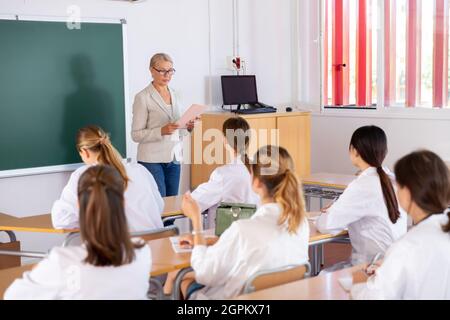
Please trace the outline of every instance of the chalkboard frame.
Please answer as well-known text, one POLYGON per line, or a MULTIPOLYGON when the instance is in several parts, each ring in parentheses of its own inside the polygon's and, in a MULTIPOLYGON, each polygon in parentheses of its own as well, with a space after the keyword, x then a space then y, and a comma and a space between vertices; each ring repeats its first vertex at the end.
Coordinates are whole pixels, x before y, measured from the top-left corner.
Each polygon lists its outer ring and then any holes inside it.
MULTIPOLYGON (((131 111, 129 97, 128 68, 127 35, 127 23, 125 18, 105 18, 83 17, 79 19, 79 23, 95 23, 122 24, 122 32, 123 66, 123 73, 124 77, 123 81, 124 85, 125 119, 125 133, 126 153, 124 162, 131 162, 131 147, 132 143, 131 138, 131 111)), ((50 166, 26 168, 6 170, 0 170, 0 178, 8 178, 26 176, 49 174, 65 172, 71 172, 82 166, 84 163, 78 163, 50 166)), ((0 14, 0 20, 34 21, 53 22, 62 22, 73 23, 73 19, 63 16, 42 16, 28 15, 0 14)))

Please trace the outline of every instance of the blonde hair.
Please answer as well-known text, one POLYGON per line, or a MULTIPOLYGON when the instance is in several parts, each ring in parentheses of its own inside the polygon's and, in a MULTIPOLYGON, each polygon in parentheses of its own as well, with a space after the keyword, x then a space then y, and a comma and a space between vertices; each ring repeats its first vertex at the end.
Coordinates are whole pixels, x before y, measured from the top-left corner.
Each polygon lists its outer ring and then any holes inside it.
POLYGON ((282 225, 287 223, 287 229, 290 234, 295 234, 306 216, 305 203, 301 184, 294 172, 294 164, 292 159, 287 150, 281 147, 268 145, 259 149, 255 155, 254 162, 251 166, 251 170, 254 178, 258 178, 264 185, 267 189, 269 196, 273 197, 276 202, 282 206, 282 213, 277 224, 282 225))
POLYGON ((149 67, 150 69, 156 65, 159 61, 164 61, 169 62, 173 64, 173 60, 172 59, 168 54, 162 53, 156 53, 158 54, 154 54, 150 60, 149 67))
POLYGON ((89 150, 96 153, 99 153, 98 162, 103 165, 110 165, 114 167, 120 174, 124 181, 124 187, 126 188, 128 184, 129 180, 128 176, 127 176, 125 167, 122 162, 122 158, 119 153, 114 147, 111 143, 109 136, 105 132, 104 130, 97 126, 89 126, 82 128, 78 131, 76 141, 77 139, 77 148, 80 153, 82 149, 89 150))

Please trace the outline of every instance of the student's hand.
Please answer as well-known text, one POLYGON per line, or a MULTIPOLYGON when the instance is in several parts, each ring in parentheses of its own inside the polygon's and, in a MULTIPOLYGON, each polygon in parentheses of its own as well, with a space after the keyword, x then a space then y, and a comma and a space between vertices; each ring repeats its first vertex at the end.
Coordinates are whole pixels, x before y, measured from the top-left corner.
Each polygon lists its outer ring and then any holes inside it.
POLYGON ((366 268, 365 269, 366 274, 370 276, 374 275, 377 269, 381 266, 382 262, 382 260, 379 260, 377 261, 371 265, 370 265, 366 268))
POLYGON ((169 135, 173 134, 174 131, 178 129, 179 129, 179 125, 175 123, 170 123, 161 128, 161 134, 162 136, 169 135))
POLYGON ((192 235, 190 234, 184 234, 179 237, 179 239, 180 247, 186 249, 191 249, 193 246, 194 240, 192 235))
POLYGON ((192 220, 193 224, 201 222, 200 221, 201 211, 199 206, 197 202, 193 199, 190 193, 189 192, 183 195, 181 208, 183 212, 184 215, 192 220))

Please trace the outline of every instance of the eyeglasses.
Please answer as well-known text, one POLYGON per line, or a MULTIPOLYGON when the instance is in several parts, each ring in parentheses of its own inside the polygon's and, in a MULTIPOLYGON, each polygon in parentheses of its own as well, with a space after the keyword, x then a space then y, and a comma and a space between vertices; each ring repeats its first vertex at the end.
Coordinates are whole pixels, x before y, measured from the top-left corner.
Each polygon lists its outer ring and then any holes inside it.
POLYGON ((158 72, 161 76, 165 76, 169 75, 172 76, 176 71, 175 69, 163 70, 156 69, 155 67, 152 67, 154 70, 158 72))

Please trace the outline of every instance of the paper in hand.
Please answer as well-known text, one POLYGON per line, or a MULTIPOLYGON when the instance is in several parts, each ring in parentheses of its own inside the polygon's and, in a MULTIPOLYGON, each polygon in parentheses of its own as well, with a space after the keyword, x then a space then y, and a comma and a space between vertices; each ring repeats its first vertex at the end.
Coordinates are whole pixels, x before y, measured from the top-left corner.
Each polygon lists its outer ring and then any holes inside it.
POLYGON ((203 105, 193 104, 189 109, 185 111, 185 112, 180 119, 176 122, 180 127, 181 128, 186 128, 187 123, 190 121, 195 119, 205 112, 207 110, 207 106, 203 105))

